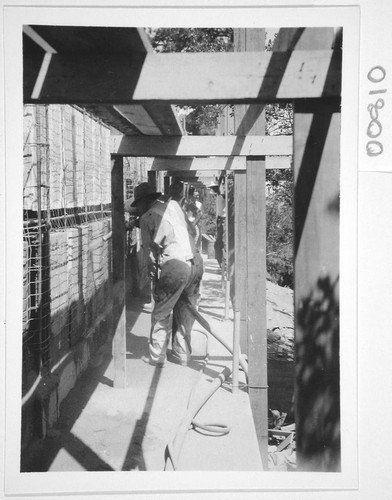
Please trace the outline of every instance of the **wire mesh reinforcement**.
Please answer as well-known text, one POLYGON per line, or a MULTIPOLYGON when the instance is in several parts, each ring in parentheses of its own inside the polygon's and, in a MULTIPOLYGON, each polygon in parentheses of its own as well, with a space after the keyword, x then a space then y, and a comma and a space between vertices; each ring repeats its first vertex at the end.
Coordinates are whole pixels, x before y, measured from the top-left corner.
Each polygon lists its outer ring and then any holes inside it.
POLYGON ((33 379, 42 369, 52 367, 69 348, 85 335, 96 317, 103 309, 110 295, 111 263, 111 240, 103 237, 111 231, 111 168, 109 144, 109 129, 87 112, 74 106, 54 105, 25 105, 24 110, 23 256, 23 387, 27 391, 33 379))

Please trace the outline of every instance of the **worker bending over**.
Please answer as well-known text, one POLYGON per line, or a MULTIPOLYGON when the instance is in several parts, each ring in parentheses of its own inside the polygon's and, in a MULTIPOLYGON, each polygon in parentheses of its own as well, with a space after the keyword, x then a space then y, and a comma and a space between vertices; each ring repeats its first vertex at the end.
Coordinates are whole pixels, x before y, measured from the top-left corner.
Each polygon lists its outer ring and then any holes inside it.
POLYGON ((154 305, 151 317, 151 327, 149 349, 149 360, 150 364, 161 367, 165 362, 170 333, 169 329, 171 312, 173 312, 172 341, 172 360, 186 366, 190 360, 191 350, 191 332, 194 320, 186 305, 188 300, 195 306, 197 302, 203 271, 203 263, 194 241, 194 234, 184 212, 176 201, 170 200, 164 203, 158 199, 162 193, 155 192, 148 183, 142 183, 135 188, 133 206, 137 207, 141 215, 140 222, 142 245, 147 258, 149 274, 152 280, 152 286, 154 305))

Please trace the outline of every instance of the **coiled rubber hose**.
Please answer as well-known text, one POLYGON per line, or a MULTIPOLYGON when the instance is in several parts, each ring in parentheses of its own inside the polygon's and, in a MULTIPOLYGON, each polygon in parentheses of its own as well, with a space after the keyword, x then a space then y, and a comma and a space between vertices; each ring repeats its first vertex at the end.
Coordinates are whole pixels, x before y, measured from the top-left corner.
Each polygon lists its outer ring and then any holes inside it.
MULTIPOLYGON (((176 433, 173 439, 167 446, 165 452, 165 466, 164 470, 178 470, 180 456, 187 432, 191 428, 208 435, 224 435, 230 432, 230 427, 219 423, 202 424, 195 420, 196 415, 211 397, 227 379, 231 374, 231 370, 227 367, 214 379, 208 391, 197 398, 195 395, 203 374, 204 370, 207 365, 209 360, 208 349, 208 337, 205 332, 200 332, 206 336, 207 342, 207 352, 201 368, 199 377, 192 389, 189 398, 186 412, 180 423, 176 433)), ((223 337, 212 329, 208 322, 197 310, 189 300, 185 304, 190 312, 199 324, 221 343, 233 355, 233 349, 223 337)), ((248 365, 243 355, 240 355, 239 362, 246 376, 248 375, 248 365)))

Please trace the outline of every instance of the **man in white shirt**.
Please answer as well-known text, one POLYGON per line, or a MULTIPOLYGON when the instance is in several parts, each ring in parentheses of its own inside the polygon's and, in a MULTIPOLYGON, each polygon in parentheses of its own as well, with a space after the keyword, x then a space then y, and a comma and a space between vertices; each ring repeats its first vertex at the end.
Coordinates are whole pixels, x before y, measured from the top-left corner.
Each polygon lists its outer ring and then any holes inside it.
POLYGON ((149 363, 161 367, 165 362, 170 333, 169 328, 171 311, 173 314, 172 360, 186 366, 190 360, 191 348, 190 338, 194 320, 186 305, 188 301, 195 305, 198 299, 201 279, 203 274, 203 263, 194 241, 194 235, 183 211, 177 201, 171 200, 165 203, 158 200, 161 194, 154 191, 148 183, 143 183, 135 188, 133 207, 137 207, 141 214, 140 225, 143 248, 147 257, 149 273, 153 283, 154 308, 151 317, 151 327, 149 349, 149 363))

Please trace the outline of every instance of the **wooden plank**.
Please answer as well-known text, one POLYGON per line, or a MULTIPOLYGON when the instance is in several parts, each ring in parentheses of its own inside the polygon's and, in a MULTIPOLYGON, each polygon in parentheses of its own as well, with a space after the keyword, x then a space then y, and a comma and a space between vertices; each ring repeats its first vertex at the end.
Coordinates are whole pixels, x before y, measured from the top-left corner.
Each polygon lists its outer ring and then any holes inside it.
POLYGON ((246 170, 246 156, 240 156, 231 157, 225 156, 220 156, 218 157, 192 158, 177 158, 179 157, 171 158, 155 158, 152 168, 154 170, 181 171, 196 171, 201 172, 215 170, 213 171, 232 170, 246 170))
POLYGON ((234 246, 235 250, 235 259, 234 263, 235 267, 234 280, 235 300, 235 309, 240 311, 240 342, 241 352, 248 355, 247 306, 247 254, 246 249, 247 243, 246 185, 246 176, 244 171, 236 171, 234 181, 234 207, 235 227, 234 232, 235 242, 234 246))
POLYGON ((172 178, 175 179, 174 178, 186 181, 187 182, 192 182, 192 180, 194 180, 198 181, 199 177, 196 172, 192 172, 184 171, 183 173, 181 172, 176 172, 171 175, 172 178))
POLYGON ((138 52, 143 53, 152 52, 152 48, 147 36, 142 28, 110 27, 99 27, 48 25, 32 25, 24 28, 24 33, 26 28, 35 33, 49 45, 55 49, 59 53, 75 53, 79 52, 90 53, 94 52, 99 53, 138 52))
POLYGON ((341 92, 341 50, 296 51, 292 52, 200 53, 131 54, 99 52, 88 53, 78 52, 68 54, 51 54, 50 63, 39 76, 42 85, 37 93, 37 71, 25 62, 34 55, 25 50, 23 54, 25 70, 23 75, 24 103, 93 104, 140 104, 153 102, 185 105, 219 103, 253 103, 285 101, 295 99, 339 96, 341 92))
POLYGON ((291 436, 295 433, 294 431, 279 429, 268 429, 268 434, 271 436, 287 437, 291 435, 291 436))
POLYGON ((112 107, 117 112, 134 126, 141 134, 150 136, 157 135, 183 135, 183 130, 176 112, 174 106, 167 104, 146 104, 142 105, 134 104, 120 104, 112 107))
POLYGON ((230 253, 234 251, 234 240, 230 245, 230 228, 229 221, 234 228, 234 208, 232 204, 229 211, 229 196, 232 201, 234 198, 234 193, 229 187, 229 179, 227 171, 225 174, 225 210, 226 216, 224 221, 225 227, 225 237, 224 248, 226 249, 225 256, 225 267, 224 271, 225 283, 225 310, 224 319, 229 321, 230 301, 230 279, 233 274, 233 264, 234 266, 233 258, 230 258, 230 253))
POLYGON ((126 388, 126 333, 125 300, 125 242, 124 219, 123 168, 123 162, 122 158, 116 158, 112 163, 112 171, 111 175, 112 189, 112 249, 113 259, 112 263, 113 269, 113 342, 114 375, 113 387, 117 388, 126 388))
MULTIPOLYGON (((234 107, 234 130, 236 135, 244 135, 265 136, 265 119, 264 104, 254 105, 238 105, 234 107)), ((264 54, 265 48, 265 29, 234 29, 234 36, 233 34, 235 52, 253 52, 258 51, 264 54)))
POLYGON ((138 129, 142 134, 151 136, 158 135, 162 135, 162 133, 156 125, 150 116, 142 105, 134 105, 129 104, 125 105, 118 105, 113 107, 116 111, 138 129))
POLYGON ((276 452, 280 452, 286 448, 290 445, 291 445, 293 441, 294 435, 293 433, 289 433, 291 434, 285 438, 277 447, 276 452))
POLYGON ((132 119, 125 113, 121 113, 121 104, 116 107, 109 105, 92 104, 83 106, 86 110, 92 113, 102 120, 107 125, 113 127, 124 135, 138 135, 142 134, 151 135, 183 135, 183 130, 173 106, 165 104, 151 106, 129 105, 135 108, 138 107, 141 111, 138 116, 132 119))
MULTIPOLYGON (((144 54, 153 50, 143 29, 139 28, 93 28, 54 26, 24 26, 23 31, 25 35, 24 42, 24 48, 28 51, 33 52, 37 50, 36 44, 45 52, 53 53, 70 52, 104 53, 109 51, 114 52, 136 52, 144 54), (46 39, 56 47, 54 48, 48 43, 46 39)), ((173 105, 169 104, 147 104, 131 113, 132 119, 128 120, 127 116, 121 109, 117 111, 109 105, 101 106, 94 103, 86 107, 105 123, 128 135, 137 135, 141 132, 153 136, 157 129, 157 135, 183 135, 183 130, 173 105), (137 128, 132 124, 138 123, 137 128), (149 127, 153 127, 150 131, 149 127)), ((38 59, 31 69, 37 76, 40 63, 38 59)))
MULTIPOLYGON (((296 356, 296 394, 297 466, 300 471, 340 471, 340 395, 339 338, 339 211, 340 143, 340 99, 295 102, 294 113, 295 247, 295 334, 296 356)), ((331 30, 325 29, 324 34, 317 32, 317 42, 314 30, 306 38, 308 44, 324 42, 328 48, 331 44, 331 30)))
POLYGON ((266 156, 265 161, 265 166, 266 170, 277 169, 288 169, 292 168, 293 164, 292 156, 266 156))
POLYGON ((340 433, 339 366, 339 297, 338 290, 339 268, 339 159, 340 129, 340 103, 322 102, 316 105, 295 105, 295 148, 297 152, 294 157, 295 187, 295 279, 296 374, 296 402, 298 446, 298 465, 301 470, 340 471, 340 433), (323 347, 320 352, 321 338, 323 347))
POLYGON ((140 131, 130 122, 123 116, 118 113, 112 106, 108 105, 107 106, 90 104, 90 105, 83 106, 88 112, 94 115, 107 125, 114 128, 120 132, 125 135, 140 135, 140 131))
POLYGON ((249 383, 249 394, 263 463, 267 468, 268 460, 268 421, 267 417, 268 407, 267 367, 267 337, 266 314, 266 220, 265 175, 264 160, 248 160, 247 169, 247 286, 248 347, 249 383))
MULTIPOLYGON (((262 320, 257 330, 252 315, 255 314, 255 297, 260 300, 258 314, 266 315, 265 302, 265 275, 259 283, 253 273, 253 268, 258 265, 258 261, 251 261, 257 254, 260 245, 264 250, 263 265, 265 270, 265 210, 261 210, 255 219, 255 213, 251 211, 247 214, 248 221, 247 234, 245 238, 247 250, 245 254, 246 264, 245 273, 248 289, 246 296, 247 303, 245 307, 248 323, 246 327, 248 356, 252 385, 249 389, 249 394, 259 447, 264 469, 268 470, 268 439, 267 435, 268 423, 267 355, 263 349, 266 344, 266 318, 262 320), (261 239, 256 239, 253 233, 261 234, 261 239), (249 295, 255 294, 254 298, 249 295), (261 363, 264 370, 260 367, 261 363)), ((236 135, 265 136, 265 112, 263 104, 246 104, 234 106, 234 131, 236 135)), ((240 52, 255 51, 265 52, 265 29, 240 29, 234 31, 234 38, 235 50, 240 52)), ((254 199, 259 197, 258 190, 265 191, 265 173, 266 161, 260 162, 250 162, 251 170, 246 172, 247 184, 243 204, 252 204, 254 199)), ((243 289, 239 288, 240 294, 243 289)), ((236 250, 242 252, 240 248, 236 250)), ((261 200, 262 205, 265 201, 261 200)))
POLYGON ((163 135, 185 135, 184 127, 180 120, 174 105, 166 103, 145 103, 143 107, 156 125, 160 130, 163 135))
POLYGON ((219 177, 220 173, 221 172, 217 170, 205 171, 184 170, 172 171, 168 170, 168 174, 169 173, 171 177, 175 177, 186 178, 191 177, 206 178, 210 178, 219 177))
POLYGON ((115 155, 130 156, 179 156, 183 157, 206 156, 243 156, 254 157, 280 155, 292 155, 292 136, 190 136, 176 137, 172 136, 162 137, 139 137, 117 136, 111 137, 111 153, 115 155))

